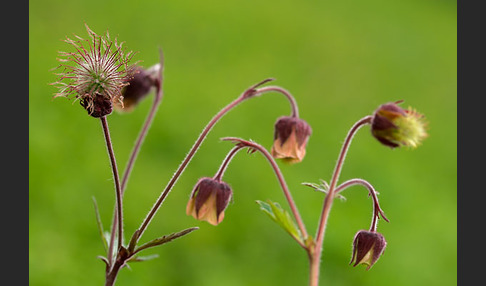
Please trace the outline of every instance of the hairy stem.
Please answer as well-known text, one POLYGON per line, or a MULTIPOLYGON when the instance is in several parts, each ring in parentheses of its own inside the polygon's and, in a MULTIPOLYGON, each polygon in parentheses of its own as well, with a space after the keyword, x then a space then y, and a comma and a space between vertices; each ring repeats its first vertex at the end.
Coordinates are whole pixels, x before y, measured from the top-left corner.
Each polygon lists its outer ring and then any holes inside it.
POLYGON ((236 154, 239 151, 243 148, 245 148, 242 146, 235 146, 228 154, 226 157, 223 161, 220 167, 215 175, 213 179, 217 181, 221 181, 222 178, 226 169, 230 162, 236 154))
POLYGON ((256 95, 256 91, 255 87, 261 84, 265 83, 270 80, 266 80, 252 87, 247 90, 240 96, 232 102, 225 107, 215 115, 205 127, 176 171, 155 203, 143 221, 140 228, 133 234, 137 236, 136 241, 138 241, 165 199, 178 179, 185 169, 188 164, 191 160, 213 126, 228 112, 235 107, 240 103, 246 99, 250 98, 256 95))
POLYGON ((128 162, 123 175, 121 184, 122 196, 125 190, 127 182, 132 169, 142 144, 152 123, 153 119, 162 100, 163 96, 163 91, 162 87, 163 79, 163 69, 164 65, 163 60, 163 55, 160 50, 160 65, 159 78, 155 80, 156 93, 154 99, 153 104, 149 112, 139 135, 136 141, 132 151, 128 162))
POLYGON ((369 195, 372 196, 373 202, 373 215, 371 224, 370 231, 376 231, 377 223, 377 219, 378 221, 380 214, 385 221, 389 222, 379 204, 377 193, 372 185, 368 182, 362 179, 352 179, 345 182, 338 186, 335 190, 335 194, 337 194, 351 186, 356 185, 361 185, 365 187, 369 191, 369 195))
MULTIPOLYGON (((268 151, 262 146, 256 143, 238 138, 232 137, 226 137, 221 140, 231 141, 236 142, 240 146, 244 146, 258 151, 263 154, 266 159, 268 160, 274 171, 280 184, 286 199, 290 207, 292 213, 295 219, 305 241, 308 236, 305 226, 295 203, 293 199, 283 176, 277 164, 274 159, 268 151)), ((307 249, 307 246, 306 246, 300 242, 299 243, 303 248, 307 249)))
POLYGON ((218 113, 210 122, 204 129, 175 173, 168 183, 164 190, 161 194, 148 214, 141 225, 138 232, 138 240, 142 235, 145 230, 152 219, 176 182, 185 169, 188 164, 193 157, 197 150, 204 140, 209 132, 218 120, 225 114, 230 110, 241 102, 244 98, 240 97, 231 103, 218 113))
MULTIPOLYGON (((137 139, 134 146, 132 151, 128 162, 123 175, 121 185, 122 194, 124 194, 129 177, 131 172, 133 168, 134 163, 139 152, 142 144, 144 140, 152 122, 154 116, 160 104, 160 97, 156 96, 153 103, 145 122, 137 139)), ((161 94, 161 89, 157 86, 157 95, 161 94)))
POLYGON ((106 273, 105 282, 105 286, 113 286, 115 283, 119 271, 123 265, 123 262, 119 261, 121 260, 116 260, 113 266, 110 271, 106 273))
MULTIPOLYGON (((109 156, 115 184, 116 196, 116 203, 118 227, 118 245, 120 246, 122 245, 123 233, 122 202, 122 196, 120 183, 119 179, 118 170, 112 145, 107 120, 105 116, 100 118, 102 125, 103 130, 109 156)), ((112 261, 115 241, 114 242, 115 232, 114 228, 111 234, 111 239, 109 247, 108 255, 107 259, 108 259, 110 266, 112 261)))
MULTIPOLYGON (((163 55, 160 49, 160 64, 159 77, 155 81, 156 92, 154 97, 154 101, 140 132, 131 153, 121 181, 121 195, 123 196, 125 191, 128 180, 141 147, 144 140, 152 123, 154 117, 162 100, 163 94, 162 84, 163 82, 163 55)), ((112 234, 118 226, 118 221, 116 215, 114 215, 112 225, 112 234)), ((117 207, 115 204, 114 210, 115 214, 117 211, 117 207)))
POLYGON ((333 173, 328 192, 325 198, 317 231, 315 243, 315 249, 310 259, 310 286, 318 286, 320 267, 325 231, 329 215, 335 195, 335 189, 348 149, 353 138, 357 131, 363 126, 371 122, 371 116, 366 116, 353 125, 347 135, 341 150, 333 173))
POLYGON ((279 87, 271 87, 256 88, 274 79, 266 79, 254 85, 249 88, 236 99, 225 107, 215 115, 205 127, 178 168, 153 206, 143 221, 140 227, 134 234, 136 236, 136 241, 138 241, 165 199, 178 179, 181 175, 190 161, 191 160, 209 132, 213 127, 224 115, 246 99, 255 97, 267 92, 274 91, 282 93, 287 96, 291 104, 292 110, 292 114, 298 114, 297 107, 295 100, 287 91, 279 87))
POLYGON ((299 112, 297 103, 295 99, 290 93, 290 92, 283 88, 278 86, 267 86, 259 89, 260 94, 261 93, 273 91, 281 93, 286 96, 289 101, 290 102, 292 111, 291 114, 292 117, 299 117, 299 112))

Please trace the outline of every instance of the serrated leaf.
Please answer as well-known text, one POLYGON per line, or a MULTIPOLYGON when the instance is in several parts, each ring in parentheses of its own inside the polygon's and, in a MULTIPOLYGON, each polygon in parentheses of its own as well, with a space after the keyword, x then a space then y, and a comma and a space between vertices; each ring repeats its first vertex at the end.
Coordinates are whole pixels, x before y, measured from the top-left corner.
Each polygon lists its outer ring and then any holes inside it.
POLYGON ((134 253, 140 252, 141 250, 161 245, 169 242, 175 239, 183 236, 195 230, 200 229, 197 227, 192 227, 179 232, 174 233, 157 238, 153 240, 142 245, 135 250, 134 253))
MULTIPOLYGON (((327 195, 327 194, 329 190, 329 186, 327 182, 321 179, 320 180, 321 184, 311 183, 309 183, 305 182, 301 184, 312 188, 316 191, 324 193, 327 195)), ((335 195, 340 199, 344 201, 346 200, 346 198, 340 194, 335 195)))
POLYGON ((304 185, 312 188, 316 191, 323 192, 323 193, 327 193, 328 189, 328 186, 326 182, 322 181, 321 185, 314 183, 306 183, 308 182, 301 183, 304 185))
POLYGON ((268 214, 274 221, 276 219, 269 204, 258 200, 256 201, 260 206, 261 210, 268 214))
POLYGON ((257 200, 256 202, 260 205, 260 209, 268 215, 280 226, 287 232, 296 240, 301 244, 305 243, 304 242, 302 236, 299 230, 288 212, 281 207, 278 203, 268 200, 268 203, 263 202, 257 200))
POLYGON ((322 188, 327 190, 329 189, 329 185, 325 180, 321 179, 320 180, 322 188))

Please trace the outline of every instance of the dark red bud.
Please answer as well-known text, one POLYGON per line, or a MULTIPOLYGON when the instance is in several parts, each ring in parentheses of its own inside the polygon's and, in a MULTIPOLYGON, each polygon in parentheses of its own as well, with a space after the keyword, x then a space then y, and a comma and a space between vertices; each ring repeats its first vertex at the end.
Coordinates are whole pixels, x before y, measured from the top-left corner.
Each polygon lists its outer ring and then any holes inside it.
POLYGON ((355 236, 353 243, 353 253, 352 258, 350 264, 354 262, 353 266, 356 266, 360 264, 367 264, 367 271, 372 267, 384 251, 386 246, 386 242, 382 234, 372 231, 360 230, 355 236))

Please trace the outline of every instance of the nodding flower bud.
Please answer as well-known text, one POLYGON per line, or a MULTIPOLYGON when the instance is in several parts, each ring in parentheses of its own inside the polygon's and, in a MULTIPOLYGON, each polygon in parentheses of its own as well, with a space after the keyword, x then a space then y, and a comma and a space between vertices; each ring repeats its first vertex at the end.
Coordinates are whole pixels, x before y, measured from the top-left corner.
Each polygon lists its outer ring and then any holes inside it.
POLYGON ((401 103, 401 101, 381 105, 374 113, 371 124, 371 133, 381 143, 392 148, 403 146, 416 147, 427 137, 426 126, 427 125, 424 119, 424 116, 410 108, 406 110, 398 106, 397 103, 401 103))
POLYGON ((274 143, 271 149, 272 156, 277 159, 282 159, 286 162, 291 163, 296 163, 302 161, 306 153, 306 145, 312 132, 310 125, 305 121, 296 117, 284 116, 279 118, 275 124, 274 139, 274 143))
POLYGON ((195 186, 193 190, 189 201, 186 208, 186 214, 192 216, 197 219, 206 221, 213 225, 217 225, 224 219, 224 212, 232 196, 232 191, 230 187, 227 183, 206 177, 200 179, 195 186))
POLYGON ((63 72, 57 74, 60 78, 52 85, 58 85, 59 91, 54 97, 67 97, 71 96, 80 100, 80 104, 88 111, 88 114, 94 117, 100 117, 108 115, 112 112, 114 102, 122 102, 122 90, 128 83, 133 74, 133 67, 128 64, 134 54, 131 52, 125 53, 122 47, 122 43, 119 44, 116 39, 112 41, 109 36, 108 32, 103 36, 98 35, 86 26, 90 38, 86 39, 76 36, 76 40, 66 38, 65 42, 71 45, 75 48, 76 52, 59 52, 61 57, 58 60, 63 63, 57 68, 63 68, 63 72))
POLYGON ((382 254, 384 251, 386 246, 386 242, 382 234, 376 232, 361 230, 355 236, 353 243, 353 253, 352 258, 350 264, 354 262, 353 268, 354 267, 360 264, 364 264, 368 266, 366 270, 369 270, 382 254))
POLYGON ((115 106, 116 110, 128 112, 133 110, 134 107, 143 99, 148 95, 151 90, 155 85, 158 78, 158 74, 160 70, 160 64, 157 64, 147 70, 139 66, 134 68, 134 76, 129 80, 129 85, 124 88, 122 92, 123 98, 123 103, 116 103, 115 106))

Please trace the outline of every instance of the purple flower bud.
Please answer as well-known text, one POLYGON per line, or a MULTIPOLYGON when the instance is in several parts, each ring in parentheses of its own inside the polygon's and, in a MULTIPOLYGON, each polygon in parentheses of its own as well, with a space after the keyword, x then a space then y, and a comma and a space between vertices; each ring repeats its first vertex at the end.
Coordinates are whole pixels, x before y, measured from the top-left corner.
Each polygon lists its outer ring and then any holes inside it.
POLYGON ((186 214, 190 215, 199 220, 204 220, 213 225, 217 225, 224 219, 224 212, 232 196, 232 191, 230 187, 227 183, 206 177, 205 178, 201 178, 195 186, 192 192, 191 197, 186 207, 186 214))
POLYGON ((148 95, 151 90, 155 85, 157 77, 156 77, 161 65, 157 65, 147 70, 138 66, 134 68, 134 76, 130 79, 129 84, 124 88, 122 92, 123 98, 123 104, 119 103, 115 104, 115 108, 119 111, 129 112, 143 99, 148 95))
POLYGON ((353 268, 354 267, 360 264, 364 264, 368 265, 366 270, 369 270, 382 254, 384 251, 386 246, 386 242, 382 234, 376 232, 361 230, 355 236, 353 243, 353 253, 352 258, 350 264, 354 262, 353 268))
POLYGON ((306 145, 312 132, 311 128, 307 122, 299 118, 295 117, 284 116, 279 118, 275 124, 274 141, 271 151, 272 156, 277 159, 282 159, 289 163, 294 163, 302 161, 306 152, 306 145))
POLYGON ((374 113, 371 124, 371 130, 372 134, 378 141, 387 146, 393 148, 403 146, 416 147, 427 137, 426 124, 424 116, 410 108, 407 110, 403 109, 396 104, 398 103, 388 103, 380 106, 374 113))

